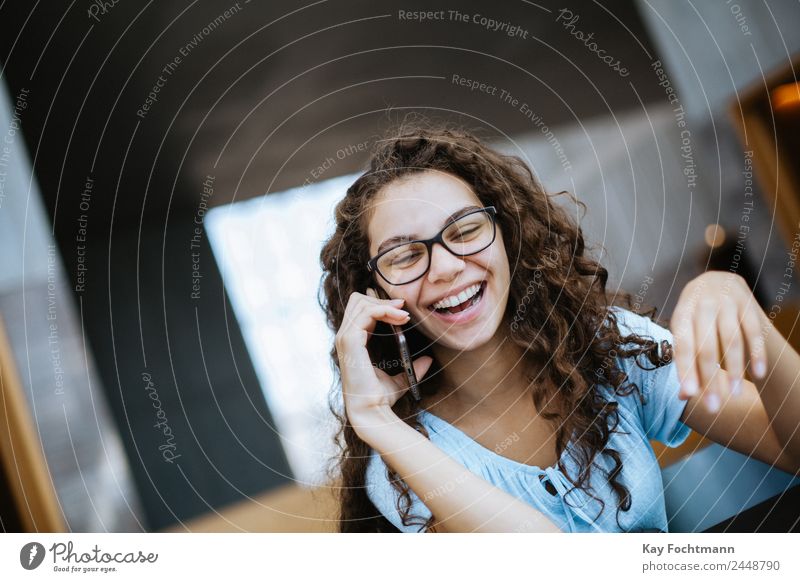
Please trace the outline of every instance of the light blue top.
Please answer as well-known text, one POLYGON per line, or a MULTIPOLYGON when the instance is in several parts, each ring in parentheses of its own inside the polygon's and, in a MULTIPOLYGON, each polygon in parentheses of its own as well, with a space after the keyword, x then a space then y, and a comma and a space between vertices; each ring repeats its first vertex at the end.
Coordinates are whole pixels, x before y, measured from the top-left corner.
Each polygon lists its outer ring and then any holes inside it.
MULTIPOLYGON (((546 515, 565 532, 668 531, 661 472, 649 439, 674 447, 684 443, 691 429, 679 420, 687 401, 677 399, 679 384, 675 362, 652 370, 643 370, 630 358, 618 358, 617 363, 645 396, 644 406, 637 392, 617 397, 619 424, 616 431, 610 435, 608 446, 619 452, 624 467, 617 479, 626 486, 631 496, 630 510, 619 512, 620 529, 615 520, 618 499, 608 483, 607 473, 614 465, 613 460, 602 454, 597 454, 590 479, 594 495, 603 499, 607 505, 598 519, 601 505, 582 490, 568 490, 573 487, 557 467, 539 468, 514 461, 484 447, 454 426, 428 411, 420 411, 419 419, 429 432, 430 440, 458 462, 487 481, 535 507, 546 515), (558 495, 550 494, 539 477, 542 473, 552 483, 558 495)), ((369 499, 387 519, 403 532, 417 532, 422 526, 403 526, 396 505, 397 494, 388 480, 385 463, 373 449, 368 465, 366 486, 369 499)), ((633 333, 660 342, 665 339, 674 346, 672 333, 649 318, 619 307, 614 307, 622 335, 633 333)), ((432 513, 410 488, 412 503, 410 514, 428 518, 432 513)), ((573 458, 566 451, 561 457, 573 478, 576 473, 573 458)), ((648 369, 654 367, 644 355, 638 358, 648 369)), ((607 398, 613 393, 609 386, 600 386, 607 398)))

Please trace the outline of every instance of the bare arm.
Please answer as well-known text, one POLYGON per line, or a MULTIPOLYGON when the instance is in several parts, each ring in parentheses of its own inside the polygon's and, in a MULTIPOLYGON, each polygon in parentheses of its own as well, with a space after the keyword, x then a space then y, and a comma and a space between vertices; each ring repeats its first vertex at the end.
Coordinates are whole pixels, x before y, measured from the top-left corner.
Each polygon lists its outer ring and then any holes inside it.
POLYGON ((795 472, 800 473, 800 356, 770 322, 766 320, 767 332, 765 342, 768 370, 765 376, 754 381, 760 393, 762 402, 770 419, 771 427, 780 444, 782 453, 792 458, 795 463, 795 472))
POLYGON ((800 356, 772 324, 740 276, 725 272, 709 271, 690 282, 683 291, 672 318, 675 340, 675 359, 682 385, 679 397, 688 401, 681 420, 693 429, 726 446, 795 474, 800 474, 800 356), (749 361, 753 382, 743 378, 749 361))
POLYGON ((457 532, 562 532, 554 523, 538 510, 482 479, 451 458, 433 443, 397 417, 391 409, 381 408, 351 421, 358 435, 380 454, 385 463, 395 470, 436 517, 436 531, 457 532))

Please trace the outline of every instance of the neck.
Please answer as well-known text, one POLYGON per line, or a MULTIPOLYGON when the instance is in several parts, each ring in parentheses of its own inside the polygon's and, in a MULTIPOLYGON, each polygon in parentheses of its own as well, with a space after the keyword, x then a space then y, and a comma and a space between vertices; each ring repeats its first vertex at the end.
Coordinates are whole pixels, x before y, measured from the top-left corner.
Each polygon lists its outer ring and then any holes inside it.
POLYGON ((525 349, 512 342, 506 333, 499 331, 505 327, 500 325, 497 333, 490 341, 476 349, 466 352, 434 344, 432 348, 437 361, 441 363, 440 384, 441 388, 435 396, 436 403, 443 402, 445 407, 468 411, 477 409, 499 413, 520 402, 528 402, 527 395, 535 375, 531 373, 530 365, 524 356, 525 349))

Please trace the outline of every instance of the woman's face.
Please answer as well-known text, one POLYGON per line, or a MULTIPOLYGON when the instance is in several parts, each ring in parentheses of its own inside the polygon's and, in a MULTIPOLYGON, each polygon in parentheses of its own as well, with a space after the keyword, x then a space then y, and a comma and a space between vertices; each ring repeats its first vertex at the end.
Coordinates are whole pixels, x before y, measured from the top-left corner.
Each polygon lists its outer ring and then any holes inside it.
MULTIPOLYGON (((481 346, 492 338, 503 320, 507 302, 510 279, 509 265, 499 224, 494 242, 482 251, 465 257, 455 256, 440 244, 434 244, 431 250, 430 267, 427 273, 415 281, 402 285, 391 285, 376 273, 375 284, 380 285, 391 298, 404 298, 405 302, 402 308, 410 313, 412 325, 429 338, 448 348, 467 351, 481 346), (478 284, 483 284, 476 303, 457 314, 440 314, 432 308, 433 304, 472 288, 478 284)), ((484 207, 469 185, 460 178, 445 172, 428 170, 393 181, 382 188, 373 202, 373 212, 368 228, 371 258, 375 256, 384 242, 393 237, 406 235, 410 240, 433 238, 445 225, 450 215, 468 206, 484 207)), ((383 250, 399 243, 386 244, 383 250)))

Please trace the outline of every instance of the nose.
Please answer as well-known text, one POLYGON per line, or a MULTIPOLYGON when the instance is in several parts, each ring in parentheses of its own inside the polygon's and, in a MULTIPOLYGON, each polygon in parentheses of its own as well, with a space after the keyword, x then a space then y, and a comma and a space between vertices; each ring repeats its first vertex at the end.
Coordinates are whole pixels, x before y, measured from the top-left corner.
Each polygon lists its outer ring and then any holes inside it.
POLYGON ((465 261, 461 258, 451 253, 440 244, 434 244, 431 249, 430 266, 427 276, 429 282, 433 284, 442 281, 452 281, 463 269, 465 265, 465 261))

